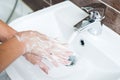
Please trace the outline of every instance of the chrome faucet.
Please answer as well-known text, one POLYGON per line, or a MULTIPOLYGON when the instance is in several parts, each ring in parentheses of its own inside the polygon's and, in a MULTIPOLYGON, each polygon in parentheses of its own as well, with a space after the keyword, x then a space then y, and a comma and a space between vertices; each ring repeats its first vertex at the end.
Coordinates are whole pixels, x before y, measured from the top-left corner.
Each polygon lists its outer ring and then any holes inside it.
POLYGON ((96 9, 92 7, 82 7, 80 8, 89 14, 89 16, 78 23, 74 26, 75 28, 75 30, 80 31, 89 30, 87 31, 94 35, 97 35, 101 33, 102 29, 102 25, 101 21, 106 17, 104 16, 102 16, 99 11, 93 9, 96 9))

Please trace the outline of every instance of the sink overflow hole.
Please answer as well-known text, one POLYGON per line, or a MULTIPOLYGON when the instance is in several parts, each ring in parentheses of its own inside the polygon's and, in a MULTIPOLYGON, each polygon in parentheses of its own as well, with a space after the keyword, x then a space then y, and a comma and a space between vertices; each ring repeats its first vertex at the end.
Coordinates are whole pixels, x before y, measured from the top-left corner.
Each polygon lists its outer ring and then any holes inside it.
POLYGON ((83 47, 85 44, 84 40, 80 40, 80 43, 83 47))

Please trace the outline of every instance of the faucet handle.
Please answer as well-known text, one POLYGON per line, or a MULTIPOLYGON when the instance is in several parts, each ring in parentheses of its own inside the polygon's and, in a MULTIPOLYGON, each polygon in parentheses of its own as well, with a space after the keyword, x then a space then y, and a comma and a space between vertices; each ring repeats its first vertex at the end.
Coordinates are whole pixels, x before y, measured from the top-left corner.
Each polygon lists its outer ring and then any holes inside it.
POLYGON ((101 3, 91 3, 93 4, 89 4, 83 7, 81 7, 85 12, 86 9, 84 8, 90 9, 86 11, 86 12, 90 14, 91 11, 99 11, 99 12, 103 18, 105 15, 106 8, 107 6, 101 3))
POLYGON ((81 7, 81 9, 88 13, 93 10, 95 9, 91 7, 81 7))
POLYGON ((91 11, 89 17, 89 22, 100 21, 104 19, 105 17, 106 16, 101 16, 99 12, 97 11, 91 11))

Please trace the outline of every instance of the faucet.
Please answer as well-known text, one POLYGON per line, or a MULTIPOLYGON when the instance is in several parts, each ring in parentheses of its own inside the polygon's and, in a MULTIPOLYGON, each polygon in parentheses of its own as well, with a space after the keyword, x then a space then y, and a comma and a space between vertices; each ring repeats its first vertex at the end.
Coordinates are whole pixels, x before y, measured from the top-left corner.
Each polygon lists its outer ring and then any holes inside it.
MULTIPOLYGON (((100 12, 94 9, 96 8, 92 7, 89 7, 85 6, 87 7, 82 7, 80 8, 89 14, 89 16, 88 17, 79 22, 75 25, 74 24, 75 30, 76 30, 80 32, 86 30, 88 30, 88 32, 94 35, 96 35, 101 34, 102 30, 102 25, 101 21, 105 18, 105 16, 100 14, 100 12)), ((95 4, 99 4, 101 3, 97 3, 95 4)), ((105 14, 105 9, 104 12, 105 14)))

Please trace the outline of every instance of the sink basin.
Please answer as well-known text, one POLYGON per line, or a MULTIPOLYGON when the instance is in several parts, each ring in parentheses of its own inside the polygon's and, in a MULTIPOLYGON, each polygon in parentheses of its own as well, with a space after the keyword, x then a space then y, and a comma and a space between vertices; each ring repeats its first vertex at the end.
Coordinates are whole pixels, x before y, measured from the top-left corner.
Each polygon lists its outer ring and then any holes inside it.
POLYGON ((119 56, 120 39, 119 35, 118 35, 106 26, 104 24, 102 27, 102 32, 100 35, 96 36, 90 34, 86 31, 80 33, 78 32, 74 32, 74 30, 73 26, 81 20, 87 17, 89 15, 83 11, 78 7, 71 2, 69 1, 65 1, 63 2, 58 4, 44 9, 31 14, 20 18, 10 23, 9 25, 13 28, 18 31, 33 30, 43 33, 51 37, 56 38, 57 38, 62 41, 67 42, 70 44, 71 48, 75 52, 77 57, 77 61, 75 65, 67 67, 57 69, 53 69, 55 73, 48 75, 43 72, 37 67, 28 62, 23 56, 22 56, 12 63, 6 70, 8 74, 11 78, 13 80, 23 80, 72 80, 116 80, 120 79, 120 60, 119 56), (60 74, 58 75, 55 74, 60 74))
MULTIPOLYGON (((86 74, 85 79, 82 79, 83 80, 116 80, 120 78, 120 68, 119 64, 116 63, 115 60, 114 60, 108 56, 111 54, 111 53, 108 52, 106 48, 109 48, 108 42, 106 40, 102 41, 104 38, 100 38, 101 35, 102 37, 102 34, 98 36, 91 35, 89 32, 82 32, 84 33, 79 33, 75 36, 74 37, 70 44, 71 44, 72 47, 75 52, 76 53, 81 57, 85 59, 89 64, 88 65, 87 64, 88 68, 85 68, 90 72, 86 72, 86 74), (97 47, 101 45, 102 45, 104 45, 101 47, 97 47), (83 43, 81 43, 81 41, 84 42, 84 46, 83 43), (105 45, 103 44, 107 45, 108 46, 103 46, 105 45), (95 39, 98 38, 100 39, 95 39), (107 55, 108 53, 109 55, 107 55)), ((106 38, 109 34, 109 33, 105 33, 107 34, 106 38)), ((80 78, 79 79, 75 79, 77 80, 81 79, 80 78)), ((107 28, 104 26, 103 26, 103 27, 107 28)), ((72 33, 75 34, 77 33, 72 33)))

